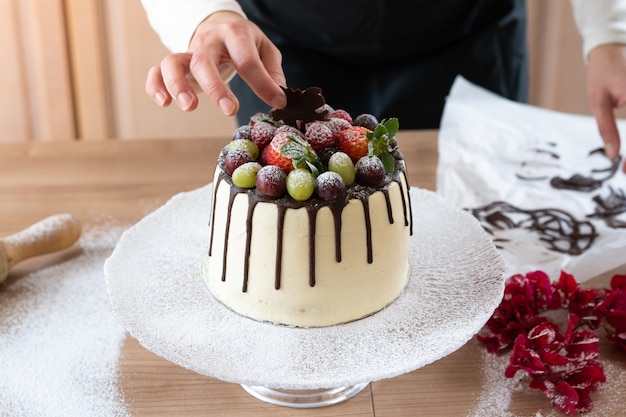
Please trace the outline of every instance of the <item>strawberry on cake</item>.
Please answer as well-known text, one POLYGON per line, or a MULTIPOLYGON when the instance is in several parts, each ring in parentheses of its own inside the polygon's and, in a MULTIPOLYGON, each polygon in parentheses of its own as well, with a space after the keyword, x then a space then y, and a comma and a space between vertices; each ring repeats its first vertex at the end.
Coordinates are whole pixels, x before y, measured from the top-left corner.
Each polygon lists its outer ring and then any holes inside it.
POLYGON ((326 104, 319 87, 303 90, 285 89, 288 100, 285 108, 253 116, 248 124, 239 127, 221 154, 214 175, 209 251, 203 266, 204 279, 212 295, 235 312, 256 320, 298 327, 328 326, 356 320, 377 312, 395 300, 406 285, 409 275, 408 250, 412 224, 408 182, 404 162, 394 137, 399 128, 397 118, 379 121, 367 113, 353 118, 346 111, 332 108, 326 104))

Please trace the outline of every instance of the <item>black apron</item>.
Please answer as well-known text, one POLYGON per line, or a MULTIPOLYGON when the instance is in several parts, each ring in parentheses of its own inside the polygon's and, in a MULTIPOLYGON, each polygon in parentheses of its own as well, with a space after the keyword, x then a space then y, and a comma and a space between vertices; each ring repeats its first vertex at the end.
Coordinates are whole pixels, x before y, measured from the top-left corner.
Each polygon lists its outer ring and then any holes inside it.
MULTIPOLYGON (((250 20, 256 23, 283 53, 283 64, 288 86, 292 88, 321 87, 329 105, 346 110, 355 117, 362 113, 372 113, 379 118, 398 117, 402 129, 421 129, 438 128, 446 97, 456 76, 460 74, 472 82, 513 100, 525 101, 527 96, 526 10, 524 0, 239 0, 241 5, 250 20)), ((241 107, 237 116, 240 124, 248 123, 251 114, 269 111, 268 106, 254 95, 247 85, 237 76, 231 81, 231 87, 240 100, 241 107)))

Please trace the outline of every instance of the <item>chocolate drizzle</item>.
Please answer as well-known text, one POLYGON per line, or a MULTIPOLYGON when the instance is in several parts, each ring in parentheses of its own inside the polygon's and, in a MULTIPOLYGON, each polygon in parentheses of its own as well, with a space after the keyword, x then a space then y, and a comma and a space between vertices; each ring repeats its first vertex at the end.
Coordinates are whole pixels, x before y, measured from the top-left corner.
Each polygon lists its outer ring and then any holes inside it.
MULTIPOLYGON (((357 199, 361 201, 363 207, 367 240, 367 263, 373 263, 373 249, 371 219, 369 200, 370 195, 377 191, 382 191, 386 202, 389 223, 394 224, 393 210, 390 199, 388 187, 393 182, 398 183, 403 206, 404 224, 409 227, 412 236, 412 224, 410 203, 405 203, 408 198, 400 180, 401 174, 407 182, 407 175, 403 165, 398 164, 396 171, 389 176, 389 181, 379 189, 370 188, 356 185, 348 189, 345 198, 328 201, 324 201, 313 198, 304 202, 299 202, 287 197, 272 199, 261 195, 252 190, 239 188, 233 185, 229 175, 221 170, 214 184, 211 224, 215 223, 216 198, 218 189, 224 181, 230 187, 229 198, 227 208, 228 212, 225 229, 224 238, 223 267, 221 280, 225 281, 227 276, 228 240, 230 232, 231 214, 235 198, 240 194, 248 195, 248 208, 246 220, 246 247, 243 255, 244 271, 242 291, 247 292, 250 269, 251 241, 254 232, 252 222, 256 206, 260 202, 269 202, 275 205, 277 209, 277 225, 275 279, 274 287, 277 291, 281 286, 283 242, 285 215, 288 209, 294 209, 305 208, 307 213, 309 238, 309 263, 308 280, 311 287, 315 286, 316 282, 315 260, 316 256, 315 250, 317 214, 321 208, 328 207, 332 213, 334 226, 335 250, 335 256, 337 263, 342 261, 342 244, 341 240, 342 222, 341 218, 343 210, 351 199, 357 199)), ((214 227, 211 227, 209 255, 213 253, 214 227)))

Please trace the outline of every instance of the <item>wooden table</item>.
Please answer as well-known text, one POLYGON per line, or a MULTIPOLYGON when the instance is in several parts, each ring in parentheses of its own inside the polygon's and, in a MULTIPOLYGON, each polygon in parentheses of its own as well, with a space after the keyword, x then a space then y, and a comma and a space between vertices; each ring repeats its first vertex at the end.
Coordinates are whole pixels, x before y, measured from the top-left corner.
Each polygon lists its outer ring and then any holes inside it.
MULTIPOLYGON (((210 182, 217 155, 226 141, 191 139, 183 140, 34 143, 0 144, 0 236, 17 231, 46 216, 61 212, 72 212, 87 227, 113 221, 129 226, 180 192, 195 189, 210 182)), ((481 365, 482 348, 474 339, 454 353, 430 365, 407 374, 374 383, 352 399, 334 406, 315 409, 296 409, 273 406, 253 398, 238 385, 226 383, 185 370, 151 353, 128 336, 122 348, 117 383, 134 416, 274 416, 372 416, 381 417, 404 416, 465 416, 476 408, 483 384, 481 365)), ((408 164, 411 185, 431 189, 435 188, 437 157, 437 131, 412 131, 399 134, 399 141, 408 164)), ((552 410, 543 394, 513 396, 508 411, 517 415, 534 416, 538 411, 547 416, 552 410)), ((71 250, 63 253, 48 255, 22 263, 12 274, 11 280, 71 255, 71 250)), ((615 348, 602 346, 610 357, 623 358, 615 348)), ((605 277, 591 283, 595 285, 607 285, 605 277)), ((593 396, 597 403, 603 396, 599 393, 593 396)))

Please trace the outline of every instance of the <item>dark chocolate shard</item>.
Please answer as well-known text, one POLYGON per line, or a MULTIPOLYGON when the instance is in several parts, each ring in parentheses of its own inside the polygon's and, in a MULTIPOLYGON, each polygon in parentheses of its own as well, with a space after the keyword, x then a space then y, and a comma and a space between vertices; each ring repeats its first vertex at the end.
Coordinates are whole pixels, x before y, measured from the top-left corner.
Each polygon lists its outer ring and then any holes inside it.
POLYGON ((309 87, 304 90, 287 88, 283 88, 287 98, 286 106, 282 109, 273 109, 269 112, 269 116, 275 121, 281 121, 287 125, 293 126, 304 131, 305 125, 310 122, 318 120, 325 120, 328 110, 319 111, 325 104, 325 98, 323 97, 321 88, 317 87, 309 87))

